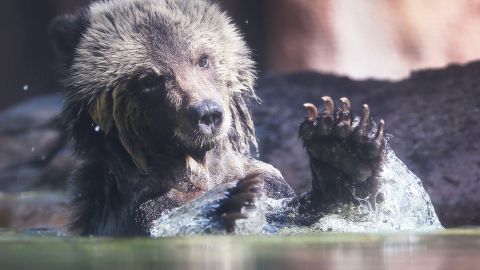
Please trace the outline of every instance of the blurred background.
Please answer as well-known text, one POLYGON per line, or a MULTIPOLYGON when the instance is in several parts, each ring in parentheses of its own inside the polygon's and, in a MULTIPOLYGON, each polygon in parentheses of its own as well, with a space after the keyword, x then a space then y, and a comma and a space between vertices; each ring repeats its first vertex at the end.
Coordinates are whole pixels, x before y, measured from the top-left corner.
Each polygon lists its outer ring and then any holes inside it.
MULTIPOLYGON (((458 74, 455 68, 438 73, 433 77, 414 78, 398 83, 389 83, 408 77, 411 71, 424 68, 440 68, 452 63, 462 64, 480 58, 480 0, 227 0, 211 0, 218 3, 229 13, 245 35, 257 61, 260 74, 281 73, 309 70, 349 76, 354 79, 382 79, 382 81, 350 81, 345 78, 315 74, 316 81, 300 76, 296 85, 300 88, 284 87, 288 91, 278 95, 280 90, 277 84, 270 85, 272 96, 288 97, 290 93, 301 97, 301 84, 306 88, 330 87, 336 91, 341 87, 362 88, 361 96, 368 96, 368 90, 389 89, 398 94, 390 103, 379 97, 376 108, 384 107, 382 114, 395 130, 397 153, 422 179, 446 225, 450 226, 480 224, 480 163, 478 157, 480 126, 475 110, 480 111, 478 99, 480 61, 458 74), (419 126, 419 113, 426 121, 419 126), (337 78, 329 87, 327 78, 337 78), (444 114, 445 110, 456 113, 444 114)), ((60 95, 50 95, 33 99, 15 107, 21 101, 60 90, 54 66, 55 61, 48 34, 48 26, 55 16, 75 11, 90 0, 4 0, 0 9, 0 131, 0 228, 14 228, 19 229, 56 226, 68 222, 66 207, 65 180, 75 161, 66 136, 56 123, 62 99, 60 95)), ((295 148, 297 136, 291 139, 272 137, 274 141, 282 141, 282 147, 275 145, 270 162, 280 168, 291 168, 292 172, 310 173, 301 157, 305 158, 302 148, 295 148), (283 164, 282 152, 295 153, 294 163, 283 164)), ((283 109, 281 99, 272 99, 272 103, 280 106, 263 106, 283 109)), ((306 179, 310 176, 293 177, 284 172, 288 179, 306 179)), ((292 130, 282 122, 275 126, 292 130)), ((274 120, 281 120, 278 112, 274 120)))
MULTIPOLYGON (((217 0, 233 17, 246 36, 248 42, 253 49, 261 72, 287 72, 307 69, 346 75, 359 79, 366 78, 400 79, 406 77, 412 69, 443 66, 449 63, 461 63, 480 58, 480 0, 366 0, 362 1, 342 0, 217 0)), ((4 0, 0 12, 0 33, 3 40, 0 44, 0 110, 31 96, 58 90, 53 66, 53 56, 48 37, 48 24, 55 16, 72 11, 84 4, 87 0, 4 0)))

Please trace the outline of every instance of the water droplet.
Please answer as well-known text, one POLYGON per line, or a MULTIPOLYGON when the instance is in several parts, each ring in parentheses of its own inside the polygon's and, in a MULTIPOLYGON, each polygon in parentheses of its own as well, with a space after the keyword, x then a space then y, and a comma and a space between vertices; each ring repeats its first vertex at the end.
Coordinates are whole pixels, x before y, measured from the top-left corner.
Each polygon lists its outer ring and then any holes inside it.
POLYGON ((100 132, 100 130, 101 130, 99 126, 97 125, 94 130, 96 131, 94 132, 100 132))
POLYGON ((248 24, 250 22, 247 20, 245 20, 245 24, 248 24))
POLYGON ((29 89, 29 85, 24 85, 22 89, 24 90, 22 91, 28 91, 29 89))
POLYGON ((35 152, 35 147, 32 147, 31 150, 31 152, 35 152))

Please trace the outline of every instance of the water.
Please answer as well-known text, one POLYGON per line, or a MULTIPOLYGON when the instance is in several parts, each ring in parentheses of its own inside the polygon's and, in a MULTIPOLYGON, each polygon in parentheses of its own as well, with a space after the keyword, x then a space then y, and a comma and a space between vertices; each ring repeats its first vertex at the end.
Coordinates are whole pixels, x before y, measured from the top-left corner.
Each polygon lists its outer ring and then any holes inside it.
POLYGON ((387 153, 384 168, 380 175, 381 183, 379 190, 384 195, 385 201, 380 204, 375 203, 373 206, 369 201, 359 199, 360 205, 356 207, 348 207, 340 208, 338 213, 328 215, 317 222, 314 226, 315 229, 326 231, 347 232, 379 232, 423 230, 434 230, 442 228, 429 197, 424 188, 420 179, 408 169, 404 163, 396 157, 393 151, 389 149, 387 153))
MULTIPOLYGON (((150 232, 151 236, 156 237, 190 236, 200 234, 226 234, 224 226, 217 222, 212 222, 208 213, 214 212, 218 205, 217 202, 225 196, 224 192, 225 188, 230 188, 234 186, 231 182, 218 189, 214 189, 208 192, 202 197, 196 200, 191 203, 163 214, 160 218, 155 221, 150 232)), ((237 221, 236 234, 243 235, 257 235, 262 234, 266 222, 263 207, 263 200, 260 200, 256 209, 244 209, 241 211, 248 216, 248 219, 237 221)))
POLYGON ((480 263, 480 230, 450 230, 433 233, 394 233, 380 234, 322 233, 291 237, 246 237, 212 236, 181 238, 143 239, 120 239, 43 237, 27 236, 4 232, 0 234, 0 269, 61 269, 78 270, 99 269, 103 270, 118 269, 191 269, 198 270, 207 269, 211 270, 220 269, 307 269, 419 269, 476 269, 480 263))
MULTIPOLYGON (((351 204, 340 205, 332 209, 312 226, 308 227, 293 226, 289 224, 267 224, 265 216, 274 213, 285 213, 286 200, 275 200, 264 198, 258 200, 256 209, 244 210, 249 219, 237 221, 236 233, 243 235, 269 235, 273 234, 284 235, 298 235, 311 233, 332 231, 337 232, 385 232, 408 231, 428 231, 437 230, 442 228, 429 197, 423 187, 420 179, 415 175, 397 158, 392 150, 388 149, 383 169, 380 175, 380 183, 379 192, 383 193, 385 199, 384 203, 372 203, 372 200, 357 198, 359 204, 355 205, 351 204)), ((200 234, 226 234, 221 224, 213 222, 207 214, 217 207, 216 202, 225 196, 224 189, 214 189, 192 203, 166 213, 155 222, 150 232, 153 237, 163 237, 186 236, 200 234)))

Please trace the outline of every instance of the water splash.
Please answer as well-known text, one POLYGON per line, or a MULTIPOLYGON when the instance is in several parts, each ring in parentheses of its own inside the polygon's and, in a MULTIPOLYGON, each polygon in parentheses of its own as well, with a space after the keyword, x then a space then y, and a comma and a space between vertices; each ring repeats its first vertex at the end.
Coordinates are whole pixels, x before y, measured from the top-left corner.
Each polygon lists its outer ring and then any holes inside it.
MULTIPOLYGON (((383 203, 376 203, 373 205, 367 200, 357 198, 360 204, 357 206, 348 205, 338 209, 337 213, 325 215, 308 230, 313 231, 359 232, 383 232, 406 231, 425 231, 441 229, 442 228, 434 209, 428 194, 423 187, 421 180, 407 168, 405 164, 397 158, 393 151, 389 149, 387 153, 384 168, 380 175, 380 183, 379 192, 383 193, 385 200, 383 203)), ((285 231, 287 233, 295 233, 295 230, 290 229, 285 231)), ((301 230, 298 232, 305 232, 301 230)))
MULTIPOLYGON (((195 200, 191 203, 164 213, 160 218, 154 221, 150 231, 151 236, 156 237, 165 237, 186 236, 202 234, 225 234, 225 228, 220 218, 212 218, 212 216, 219 205, 219 202, 226 197, 226 190, 235 186, 235 183, 227 183, 208 192, 201 197, 195 200)), ((248 218, 236 222, 235 234, 244 235, 261 234, 263 229, 266 225, 264 200, 262 195, 256 204, 256 207, 251 209, 243 208, 242 211, 248 218)))
MULTIPOLYGON (((423 231, 436 230, 442 228, 429 197, 422 185, 421 180, 408 169, 403 162, 398 159, 392 150, 388 149, 383 170, 380 175, 380 183, 379 192, 383 193, 385 200, 381 203, 372 203, 368 200, 357 198, 359 205, 346 204, 339 206, 336 210, 322 217, 313 225, 309 227, 292 226, 291 224, 267 223, 265 216, 279 213, 285 215, 295 215, 295 209, 288 209, 288 199, 276 200, 264 197, 260 198, 257 203, 257 207, 253 209, 242 209, 249 219, 236 221, 236 234, 245 235, 275 234, 288 235, 294 235, 327 231, 344 232, 376 232, 413 231, 423 231)), ((163 214, 161 218, 155 220, 150 232, 153 237, 163 237, 184 236, 200 234, 225 234, 224 228, 219 220, 212 219, 210 214, 219 206, 218 202, 226 196, 225 192, 226 188, 233 187, 232 183, 231 186, 226 185, 208 192, 203 196, 191 203, 163 214)))
POLYGON ((223 193, 216 190, 212 190, 190 204, 164 212, 161 217, 153 222, 150 231, 150 235, 154 237, 169 237, 194 235, 204 233, 209 233, 220 234, 224 233, 220 225, 212 220, 209 216, 212 211, 219 205, 217 202, 226 196, 223 193))

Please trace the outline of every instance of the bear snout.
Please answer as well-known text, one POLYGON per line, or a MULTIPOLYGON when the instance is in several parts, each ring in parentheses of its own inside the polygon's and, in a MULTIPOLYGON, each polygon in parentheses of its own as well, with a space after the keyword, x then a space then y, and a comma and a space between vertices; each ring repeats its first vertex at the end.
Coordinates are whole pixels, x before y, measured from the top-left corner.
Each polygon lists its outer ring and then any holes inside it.
POLYGON ((191 125, 197 130, 205 135, 211 135, 215 133, 221 126, 223 122, 224 113, 223 106, 218 102, 211 100, 205 100, 192 107, 189 111, 191 125))

